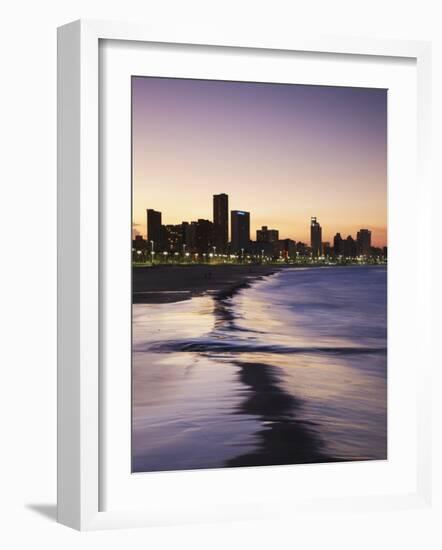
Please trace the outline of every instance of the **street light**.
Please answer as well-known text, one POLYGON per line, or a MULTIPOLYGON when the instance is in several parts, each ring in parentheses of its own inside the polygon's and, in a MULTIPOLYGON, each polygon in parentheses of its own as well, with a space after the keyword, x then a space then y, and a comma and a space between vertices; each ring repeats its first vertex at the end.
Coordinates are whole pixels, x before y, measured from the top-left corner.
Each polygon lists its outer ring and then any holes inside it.
POLYGON ((152 240, 150 240, 151 248, 151 262, 153 265, 154 255, 154 241, 152 240))

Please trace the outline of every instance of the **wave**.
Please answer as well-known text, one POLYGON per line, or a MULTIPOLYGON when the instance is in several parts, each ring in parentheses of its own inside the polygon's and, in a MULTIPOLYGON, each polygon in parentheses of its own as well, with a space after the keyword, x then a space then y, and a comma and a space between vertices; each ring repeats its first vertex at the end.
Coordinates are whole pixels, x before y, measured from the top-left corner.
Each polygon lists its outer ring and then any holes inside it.
POLYGON ((207 353, 213 352, 218 353, 242 353, 247 352, 285 354, 314 354, 318 353, 325 354, 352 355, 350 354, 379 354, 386 353, 387 347, 341 346, 288 346, 240 341, 241 342, 204 339, 202 340, 176 340, 144 344, 139 344, 134 347, 134 352, 145 352, 147 351, 159 353, 180 352, 207 353))

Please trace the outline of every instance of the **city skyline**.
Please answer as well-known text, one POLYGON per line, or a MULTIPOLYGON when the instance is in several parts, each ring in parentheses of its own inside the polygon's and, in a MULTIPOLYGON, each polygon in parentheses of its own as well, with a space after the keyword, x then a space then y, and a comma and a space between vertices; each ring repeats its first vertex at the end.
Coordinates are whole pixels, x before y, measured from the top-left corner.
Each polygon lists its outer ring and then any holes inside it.
POLYGON ((344 237, 355 234, 363 227, 369 227, 373 235, 373 246, 387 246, 387 143, 387 90, 140 77, 133 77, 133 232, 146 238, 146 208, 163 212, 163 224, 180 224, 183 220, 213 219, 213 205, 206 197, 223 193, 230 196, 229 211, 251 211, 250 231, 253 236, 262 226, 278 229, 281 237, 306 242, 310 241, 309 228, 304 221, 314 216, 321 220, 324 242, 331 241, 338 231, 344 237))
POLYGON ((350 233, 347 237, 339 231, 334 236, 332 242, 322 240, 322 227, 316 216, 310 217, 310 238, 309 243, 281 236, 278 228, 263 226, 252 235, 250 226, 251 212, 235 210, 229 210, 229 196, 224 193, 212 195, 213 219, 198 218, 194 220, 184 220, 178 224, 163 224, 162 212, 150 208, 146 209, 146 216, 148 232, 147 239, 138 234, 133 241, 133 255, 138 262, 144 249, 144 261, 148 250, 148 256, 152 262, 156 253, 162 253, 165 260, 169 254, 178 260, 189 257, 193 260, 198 261, 205 257, 243 258, 276 259, 281 258, 286 260, 301 259, 304 263, 309 256, 312 261, 320 259, 357 259, 381 258, 386 261, 387 247, 377 248, 372 241, 372 229, 361 228, 357 231, 355 239, 350 233))

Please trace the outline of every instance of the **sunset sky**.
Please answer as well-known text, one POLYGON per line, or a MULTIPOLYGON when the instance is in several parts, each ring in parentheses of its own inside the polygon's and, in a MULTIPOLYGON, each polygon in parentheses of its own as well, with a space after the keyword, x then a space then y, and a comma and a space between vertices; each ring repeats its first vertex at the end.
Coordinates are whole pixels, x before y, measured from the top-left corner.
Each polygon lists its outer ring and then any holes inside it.
POLYGON ((162 211, 163 224, 195 220, 199 218, 212 219, 212 195, 220 193, 229 194, 229 210, 245 210, 251 213, 251 238, 255 241, 257 228, 265 225, 278 230, 280 237, 310 243, 310 216, 316 216, 323 229, 323 241, 331 241, 338 230, 345 239, 349 233, 354 237, 360 228, 372 229, 372 243, 376 246, 387 245, 387 90, 375 89, 157 78, 132 77, 133 141, 133 220, 135 233, 146 235, 146 208, 162 211))

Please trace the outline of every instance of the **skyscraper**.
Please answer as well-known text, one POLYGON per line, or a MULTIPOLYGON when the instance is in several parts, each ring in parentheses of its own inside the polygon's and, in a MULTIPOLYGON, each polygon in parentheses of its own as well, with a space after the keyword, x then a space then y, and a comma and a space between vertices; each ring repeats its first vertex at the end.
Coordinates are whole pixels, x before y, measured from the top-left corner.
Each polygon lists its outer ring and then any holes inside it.
POLYGON ((153 241, 153 250, 157 251, 161 249, 163 232, 162 229, 162 216, 161 212, 151 209, 147 209, 147 241, 153 241))
POLYGON ((358 253, 359 255, 368 256, 371 254, 371 232, 367 229, 361 229, 357 234, 357 239, 358 253))
POLYGON ((233 210, 235 211, 231 211, 231 237, 232 251, 236 253, 243 249, 248 250, 250 243, 250 214, 249 212, 233 210))
POLYGON ((311 217, 311 243, 312 253, 313 257, 321 256, 322 252, 322 229, 316 217, 311 217))
POLYGON ((214 234, 215 245, 218 252, 223 253, 227 251, 228 237, 228 195, 224 193, 213 196, 213 212, 214 234))

